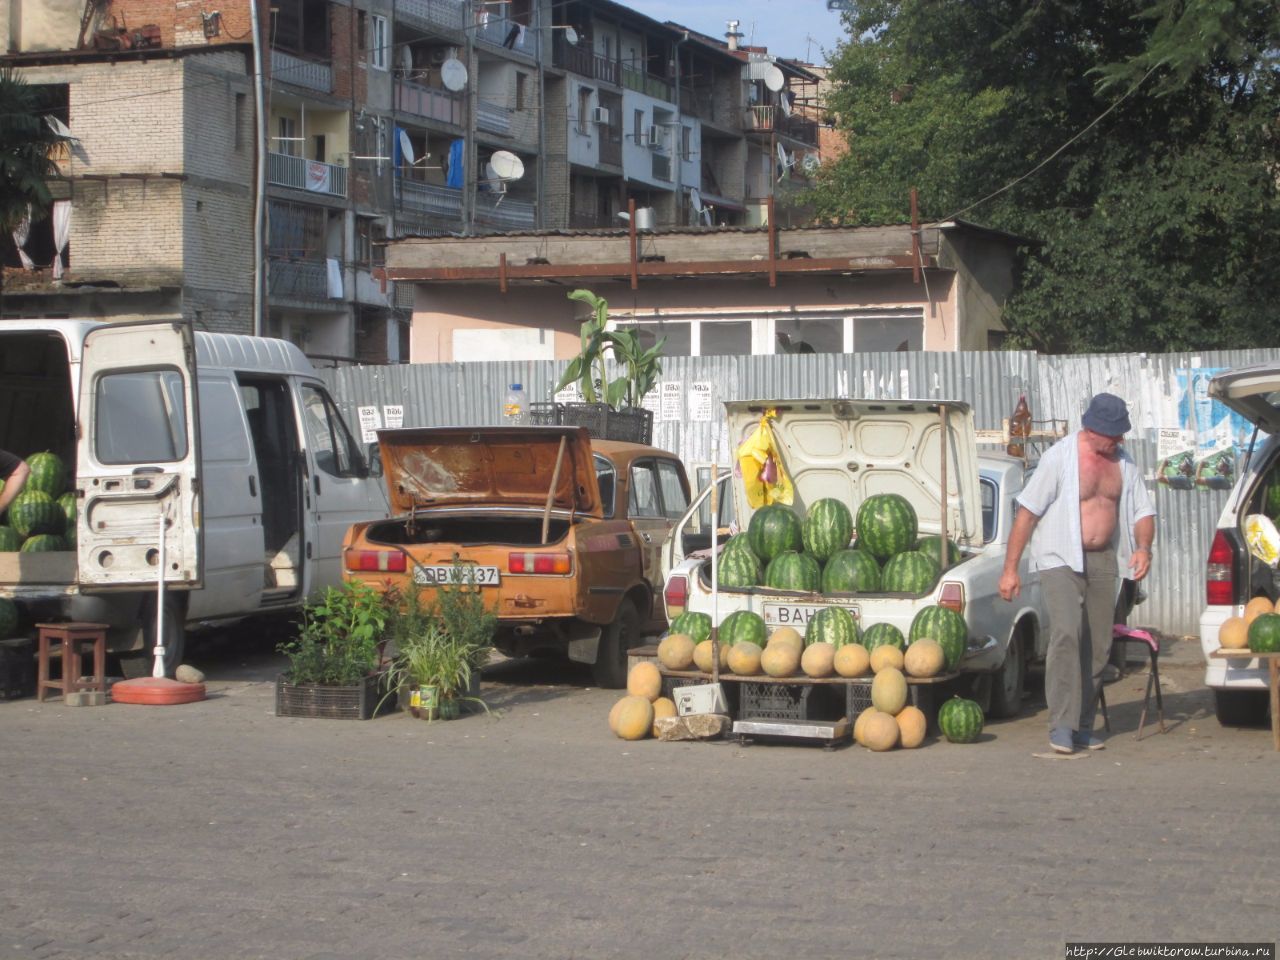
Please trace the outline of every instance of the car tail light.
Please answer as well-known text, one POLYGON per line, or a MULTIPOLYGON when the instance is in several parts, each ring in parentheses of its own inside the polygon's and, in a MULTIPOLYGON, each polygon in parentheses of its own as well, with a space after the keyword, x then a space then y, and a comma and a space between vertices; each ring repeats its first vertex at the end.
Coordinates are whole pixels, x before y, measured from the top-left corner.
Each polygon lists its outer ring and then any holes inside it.
POLYGON ((664 590, 664 599, 669 620, 684 612, 688 597, 688 582, 685 576, 670 576, 664 590))
POLYGON ((508 572, 513 573, 536 574, 568 574, 571 570, 571 559, 569 553, 510 553, 508 559, 508 572))
POLYGON ((1234 552, 1230 543, 1222 531, 1217 531, 1213 540, 1208 557, 1206 576, 1206 600, 1209 605, 1232 605, 1235 597, 1235 587, 1233 578, 1234 552))
POLYGON ((344 562, 346 570, 352 572, 405 572, 407 568, 407 558, 403 552, 394 551, 361 550, 349 549, 344 552, 344 562))
POLYGON ((938 605, 953 610, 957 613, 963 615, 965 604, 964 588, 961 582, 949 581, 942 584, 938 599, 938 605))

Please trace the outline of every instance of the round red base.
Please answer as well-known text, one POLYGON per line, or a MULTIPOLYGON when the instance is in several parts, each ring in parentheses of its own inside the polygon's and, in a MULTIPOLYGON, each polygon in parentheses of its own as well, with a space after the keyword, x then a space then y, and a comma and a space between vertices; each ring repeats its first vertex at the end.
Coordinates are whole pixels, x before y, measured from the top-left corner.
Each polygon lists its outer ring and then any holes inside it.
POLYGON ((112 702, 147 705, 171 705, 201 701, 207 697, 204 683, 184 683, 166 678, 139 678, 130 680, 119 681, 110 688, 112 702))

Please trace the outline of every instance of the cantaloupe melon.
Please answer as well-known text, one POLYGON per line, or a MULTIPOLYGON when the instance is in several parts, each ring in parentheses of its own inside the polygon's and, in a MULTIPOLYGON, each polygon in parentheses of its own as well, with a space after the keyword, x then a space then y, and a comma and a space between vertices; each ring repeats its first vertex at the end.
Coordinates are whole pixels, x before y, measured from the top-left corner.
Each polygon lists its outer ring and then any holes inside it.
POLYGON ((877 673, 871 685, 871 695, 872 703, 879 711, 895 717, 906 705, 908 696, 908 686, 902 672, 895 667, 886 667, 877 673))
POLYGON ((829 642, 816 642, 805 648, 800 665, 806 676, 813 678, 822 678, 831 676, 834 671, 835 648, 829 642))
POLYGON ((894 718, 898 725, 900 733, 900 745, 906 749, 913 749, 919 747, 924 741, 927 730, 927 718, 921 710, 913 706, 906 706, 894 718))
POLYGON ((686 670, 693 665, 693 656, 695 645, 691 637, 683 634, 671 634, 661 640, 658 646, 658 659, 663 666, 670 670, 686 670))
POLYGON ((729 669, 736 674, 746 676, 752 676, 760 673, 762 652, 759 646, 749 641, 744 641, 734 645, 729 654, 728 661, 729 669))
POLYGON ((1252 599, 1245 605, 1243 616, 1246 626, 1252 623, 1254 619, 1261 614, 1275 612, 1274 606, 1268 598, 1260 596, 1252 599))
POLYGON ((662 677, 657 665, 646 661, 635 664, 628 673, 627 690, 629 694, 642 696, 651 701, 656 700, 661 694, 662 677))
POLYGON ((760 668, 769 676, 777 678, 794 676, 800 664, 800 655, 790 644, 784 643, 767 645, 760 658, 760 668))
POLYGON ((769 635, 766 646, 780 644, 795 648, 798 657, 804 648, 804 640, 798 631, 791 627, 780 627, 769 635))
POLYGON ((859 744, 863 744, 862 733, 868 717, 879 712, 874 706, 869 706, 861 711, 854 724, 853 735, 854 741, 859 744))
MULTIPOLYGON (((711 673, 713 664, 712 641, 708 639, 701 642, 694 648, 694 663, 697 669, 705 673, 711 673)), ((728 669, 729 646, 723 643, 718 643, 720 669, 728 669)))
POLYGON ((654 719, 654 705, 648 698, 638 695, 629 695, 623 699, 616 722, 616 734, 624 740, 638 740, 651 735, 654 719))
POLYGON ((921 678, 933 677, 941 672, 945 663, 945 653, 941 645, 931 638, 921 638, 908 646, 903 656, 903 668, 908 675, 921 678))
POLYGON ((1248 644, 1248 626, 1243 617, 1231 617, 1224 621, 1219 629, 1219 640, 1221 648, 1230 649, 1245 649, 1248 644))
POLYGON ((878 710, 867 717, 862 734, 862 744, 874 752, 884 752, 892 749, 898 744, 900 733, 898 725, 894 717, 878 710))
POLYGON ((904 655, 903 651, 894 646, 886 644, 875 647, 870 654, 870 666, 873 672, 878 674, 885 669, 895 669, 901 671, 904 665, 904 655))
POLYGON ((850 678, 864 675, 870 670, 870 656, 865 647, 857 643, 844 645, 836 651, 833 664, 836 673, 843 677, 850 678))
POLYGON ((608 721, 610 731, 616 735, 617 733, 617 720, 625 701, 628 698, 624 695, 614 704, 609 713, 608 721))
POLYGON ((677 709, 674 701, 666 697, 660 697, 653 702, 654 722, 651 733, 654 737, 658 737, 657 720, 664 717, 673 717, 677 715, 677 709))

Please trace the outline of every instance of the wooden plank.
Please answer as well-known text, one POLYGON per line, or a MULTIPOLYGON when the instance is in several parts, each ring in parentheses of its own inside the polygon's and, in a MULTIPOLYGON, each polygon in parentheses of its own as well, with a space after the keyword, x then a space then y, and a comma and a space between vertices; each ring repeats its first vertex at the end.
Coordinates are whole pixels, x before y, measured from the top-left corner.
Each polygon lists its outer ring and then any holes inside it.
POLYGON ((1251 651, 1247 649, 1226 649, 1220 648, 1210 654, 1210 658, 1223 659, 1246 659, 1275 660, 1280 659, 1280 651, 1263 653, 1251 651))
MULTIPOLYGON (((874 673, 852 678, 839 677, 812 678, 802 674, 788 677, 775 678, 764 674, 748 676, 726 673, 719 674, 722 681, 793 685, 832 685, 867 684, 874 680, 874 673)), ((711 674, 698 671, 674 671, 659 665, 660 674, 665 677, 681 679, 694 679, 703 682, 711 682, 711 674)), ((909 685, 932 685, 946 682, 957 678, 961 674, 953 672, 928 678, 904 677, 909 685)))

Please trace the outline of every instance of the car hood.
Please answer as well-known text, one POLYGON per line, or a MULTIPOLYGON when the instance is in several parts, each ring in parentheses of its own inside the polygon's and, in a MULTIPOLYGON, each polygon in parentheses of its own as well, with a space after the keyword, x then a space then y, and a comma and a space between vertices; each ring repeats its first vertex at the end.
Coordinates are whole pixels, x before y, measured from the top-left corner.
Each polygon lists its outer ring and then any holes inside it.
POLYGON ((545 507, 556 471, 557 456, 563 440, 564 454, 551 503, 553 509, 600 517, 602 512, 589 435, 583 427, 460 427, 381 430, 377 433, 392 510, 399 515, 425 507, 494 506, 545 507))
MULTIPOLYGON (((725 403, 732 442, 739 446, 753 433, 766 409, 777 409, 777 417, 772 423, 783 466, 795 486, 794 506, 802 515, 815 500, 831 497, 846 503, 855 515, 860 504, 873 494, 898 493, 915 507, 921 531, 938 532, 942 524, 941 496, 944 468, 942 460, 942 404, 934 400, 821 400, 733 401, 725 403)), ((962 544, 981 545, 983 536, 976 435, 971 407, 961 402, 946 402, 947 423, 945 476, 947 495, 946 527, 948 536, 962 544)), ((741 481, 733 484, 737 515, 744 526, 751 513, 741 481)))
POLYGON ((1220 401, 1267 433, 1274 434, 1280 432, 1280 365, 1273 363, 1263 363, 1239 368, 1222 373, 1211 380, 1208 389, 1209 396, 1220 401))

